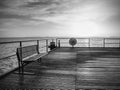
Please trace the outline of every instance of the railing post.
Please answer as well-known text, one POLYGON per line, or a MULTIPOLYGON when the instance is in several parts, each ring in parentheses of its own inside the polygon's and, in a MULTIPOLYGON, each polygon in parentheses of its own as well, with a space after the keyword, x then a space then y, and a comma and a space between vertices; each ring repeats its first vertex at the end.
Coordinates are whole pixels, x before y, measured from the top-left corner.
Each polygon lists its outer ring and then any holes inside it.
POLYGON ((120 37, 119 39, 119 49, 120 47, 120 37))
POLYGON ((39 40, 37 40, 37 49, 38 55, 40 53, 39 50, 39 40))
POLYGON ((91 44, 90 39, 90 37, 88 43, 90 49, 90 42, 91 44))
POLYGON ((46 40, 46 51, 48 54, 48 40, 46 40))
POLYGON ((58 46, 60 49, 60 40, 58 40, 58 46))
POLYGON ((105 38, 103 38, 103 46, 105 49, 105 38))
POLYGON ((23 71, 23 66, 22 63, 23 65, 22 60, 22 41, 20 41, 20 55, 19 68, 19 73, 22 71, 22 75, 23 73, 24 69, 23 71), (22 70, 20 69, 22 68, 22 70), (21 67, 21 66, 22 66, 22 67, 21 67))
POLYGON ((56 39, 56 48, 57 46, 57 37, 56 39))

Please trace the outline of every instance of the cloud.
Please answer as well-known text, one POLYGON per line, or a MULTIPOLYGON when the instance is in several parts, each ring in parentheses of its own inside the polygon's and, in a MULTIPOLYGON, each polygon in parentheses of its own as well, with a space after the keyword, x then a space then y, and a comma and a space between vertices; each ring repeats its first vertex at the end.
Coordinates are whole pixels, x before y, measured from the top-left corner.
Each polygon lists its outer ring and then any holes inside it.
POLYGON ((8 13, 6 12, 0 12, 0 19, 28 19, 30 17, 28 16, 20 15, 8 13))
POLYGON ((112 27, 120 27, 119 24, 120 26, 120 14, 114 14, 110 16, 109 16, 101 22, 100 23, 104 25, 106 25, 112 27))
POLYGON ((40 5, 46 5, 44 6, 49 5, 50 5, 54 3, 54 4, 56 3, 52 1, 54 0, 30 0, 30 2, 29 0, 25 6, 28 7, 34 7, 40 5))
POLYGON ((0 8, 7 8, 6 1, 7 0, 1 0, 0 3, 0 8))
POLYGON ((99 22, 105 26, 106 25, 110 27, 114 26, 115 27, 119 27, 120 21, 120 0, 104 0, 103 5, 102 3, 102 7, 104 10, 103 14, 104 14, 100 19, 102 20, 99 22))
POLYGON ((38 29, 41 30, 41 26, 43 29, 43 27, 48 28, 45 26, 49 26, 50 28, 48 29, 52 30, 56 28, 53 27, 64 27, 65 26, 70 28, 72 24, 73 25, 84 25, 81 23, 85 23, 87 22, 95 24, 99 24, 104 26, 107 25, 110 27, 114 26, 118 26, 120 23, 120 0, 1 0, 0 3, 0 29, 7 28, 11 27, 12 28, 25 26, 22 28, 33 27, 37 27, 36 30, 38 29))
POLYGON ((6 26, 7 24, 12 22, 14 20, 22 20, 23 22, 27 21, 31 21, 32 20, 30 16, 26 15, 15 14, 4 12, 0 12, 0 28, 5 28, 9 26, 6 26))
POLYGON ((120 0, 106 0, 106 1, 110 6, 119 7, 120 7, 120 0))

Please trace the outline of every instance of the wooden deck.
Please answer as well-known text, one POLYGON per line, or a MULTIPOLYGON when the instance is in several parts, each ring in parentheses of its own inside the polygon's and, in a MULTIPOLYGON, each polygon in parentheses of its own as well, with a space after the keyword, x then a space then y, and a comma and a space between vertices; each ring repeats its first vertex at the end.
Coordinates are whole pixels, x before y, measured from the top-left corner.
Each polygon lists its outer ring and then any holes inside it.
POLYGON ((35 62, 31 63, 26 66, 25 67, 25 71, 28 72, 33 72, 36 74, 32 75, 22 75, 16 74, 13 72, 3 78, 0 79, 0 90, 15 90, 19 89, 32 90, 32 89, 37 90, 35 89, 44 90, 120 90, 120 49, 100 48, 59 48, 54 51, 50 52, 47 56, 43 57, 42 61, 41 63, 35 62))

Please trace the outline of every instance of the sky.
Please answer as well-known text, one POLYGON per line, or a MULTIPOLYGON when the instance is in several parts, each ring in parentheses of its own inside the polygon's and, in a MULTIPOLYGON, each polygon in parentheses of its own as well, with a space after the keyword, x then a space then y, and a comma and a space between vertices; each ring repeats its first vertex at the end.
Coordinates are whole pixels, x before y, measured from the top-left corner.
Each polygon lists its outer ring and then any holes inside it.
POLYGON ((101 37, 120 37, 120 0, 0 0, 0 37, 45 37, 43 36, 52 37, 101 37))

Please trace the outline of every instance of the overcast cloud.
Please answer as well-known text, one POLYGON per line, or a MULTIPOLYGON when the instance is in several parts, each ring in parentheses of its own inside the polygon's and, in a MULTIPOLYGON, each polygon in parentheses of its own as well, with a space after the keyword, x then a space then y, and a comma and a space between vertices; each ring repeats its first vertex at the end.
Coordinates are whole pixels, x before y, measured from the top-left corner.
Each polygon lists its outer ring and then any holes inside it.
POLYGON ((115 37, 114 36, 118 37, 120 34, 120 0, 0 0, 0 37, 15 36, 79 36, 99 36, 103 37, 107 35, 108 37, 111 36, 115 37))

